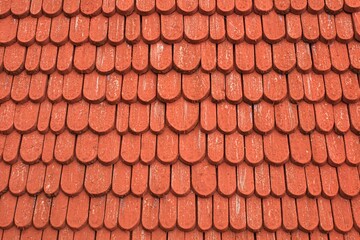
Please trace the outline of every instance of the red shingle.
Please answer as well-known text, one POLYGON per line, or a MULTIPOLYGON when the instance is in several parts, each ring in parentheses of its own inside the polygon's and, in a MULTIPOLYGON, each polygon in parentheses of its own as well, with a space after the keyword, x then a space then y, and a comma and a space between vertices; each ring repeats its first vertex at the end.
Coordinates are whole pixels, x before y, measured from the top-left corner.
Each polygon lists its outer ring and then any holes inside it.
POLYGON ((218 176, 217 180, 218 184, 218 189, 219 193, 227 197, 231 196, 235 193, 236 189, 236 167, 230 165, 226 163, 222 163, 218 166, 218 170, 217 174, 218 176))
MULTIPOLYGON (((230 227, 236 230, 244 230, 246 226, 246 221, 245 202, 245 198, 241 197, 237 194, 234 194, 229 200, 229 221, 230 227)), ((224 233, 222 234, 223 238, 224 238, 224 233)))
POLYGON ((225 92, 227 101, 234 104, 239 103, 240 103, 243 97, 242 89, 242 85, 241 76, 240 74, 234 71, 232 71, 232 72, 226 75, 225 78, 225 92))
POLYGON ((350 72, 347 72, 340 75, 342 90, 343 88, 343 101, 348 103, 352 103, 358 101, 360 98, 360 90, 359 86, 356 82, 356 74, 354 74, 350 72))
POLYGON ((97 156, 98 144, 98 136, 95 134, 89 131, 77 136, 76 143, 76 147, 75 152, 77 160, 85 164, 89 164, 95 161, 97 156))
POLYGON ((298 218, 296 208, 296 204, 295 199, 292 198, 287 195, 286 195, 281 199, 282 209, 282 213, 283 225, 286 230, 293 230, 298 228, 298 218))
POLYGON ((39 194, 36 200, 34 211, 33 220, 33 224, 35 228, 42 229, 48 226, 49 222, 51 205, 52 199, 45 196, 47 195, 44 194, 39 194))
POLYGON ((114 163, 113 176, 112 181, 114 182, 112 185, 112 190, 115 195, 119 196, 123 196, 127 194, 130 190, 131 178, 131 167, 127 165, 120 161, 115 164, 114 163))
MULTIPOLYGON (((286 39, 291 42, 296 42, 300 40, 302 36, 302 26, 301 19, 300 15, 290 13, 286 15, 286 28, 287 30, 286 39)), ((295 1, 291 1, 292 6, 294 2, 297 2, 295 1)))
POLYGON ((30 196, 26 194, 22 195, 23 196, 18 197, 18 200, 14 218, 14 222, 17 227, 20 228, 26 228, 30 226, 32 222, 33 212, 35 204, 35 197, 30 196))
POLYGON ((313 13, 317 13, 321 12, 324 8, 325 5, 324 1, 317 1, 311 0, 309 1, 308 2, 308 11, 309 11, 313 13))
POLYGON ((252 196, 246 199, 247 226, 250 230, 258 232, 260 230, 262 226, 262 216, 261 203, 261 199, 255 196, 252 196))
POLYGON ((305 167, 305 170, 307 185, 308 194, 311 196, 315 197, 319 197, 321 193, 321 184, 319 168, 315 165, 312 164, 305 167))
POLYGON ((199 66, 200 62, 200 53, 201 49, 199 44, 194 45, 196 44, 187 43, 186 41, 182 41, 174 44, 173 51, 173 57, 174 65, 175 69, 176 69, 183 72, 192 72, 199 66))
POLYGON ((255 59, 254 52, 254 45, 246 43, 247 42, 242 42, 242 43, 235 45, 235 66, 237 70, 238 71, 244 73, 249 73, 253 71, 254 69, 255 62, 254 57, 255 59))
POLYGON ((95 196, 104 195, 110 188, 112 176, 112 166, 105 166, 98 162, 94 162, 96 163, 91 164, 86 167, 86 172, 85 177, 84 186, 86 190, 91 196, 95 196))
POLYGON ((217 184, 216 179, 216 171, 215 167, 209 164, 205 161, 202 161, 202 162, 191 167, 192 173, 192 187, 195 192, 199 195, 204 197, 212 195, 214 192, 217 184), (206 168, 209 173, 209 174, 204 175, 201 171, 206 168))
POLYGON ((338 194, 339 186, 338 181, 336 177, 336 169, 333 167, 329 165, 325 165, 320 168, 321 179, 323 192, 323 195, 328 198, 332 198, 336 196, 338 194))
MULTIPOLYGON (((305 195, 306 193, 307 186, 306 185, 306 179, 305 170, 302 166, 296 165, 290 162, 289 162, 285 164, 285 174, 286 178, 287 190, 288 195, 292 196, 293 197, 301 197, 305 195)), ((303 199, 308 199, 305 197, 303 197, 303 199)), ((306 201, 308 200, 303 200, 306 201)))
MULTIPOLYGON (((69 164, 63 166, 61 174, 61 187, 62 191, 68 195, 72 196, 77 195, 82 191, 83 187, 84 178, 85 172, 85 166, 77 161, 73 161, 69 164)), ((85 195, 87 194, 82 194, 85 195)))
POLYGON ((132 13, 134 9, 134 1, 128 0, 127 1, 119 2, 117 0, 116 5, 116 10, 120 13, 124 15, 128 15, 132 13))
POLYGON ((360 146, 360 142, 356 135, 350 131, 344 136, 344 137, 346 152, 347 159, 348 163, 353 164, 357 164, 359 161, 360 160, 358 155, 355 153, 360 150, 359 148, 360 146))
MULTIPOLYGON (((58 0, 53 2, 46 0, 44 2, 43 0, 42 8, 45 14, 50 16, 51 17, 58 15, 59 15, 62 9, 62 0, 58 0)), ((34 4, 31 7, 30 11, 31 11, 35 3, 31 3, 34 4)))
POLYGON ((340 135, 335 134, 337 133, 331 133, 327 135, 326 136, 326 140, 328 152, 328 159, 330 164, 336 166, 338 166, 342 164, 345 160, 345 151, 343 137, 340 135))
POLYGON ((341 195, 347 198, 351 198, 356 196, 359 192, 359 185, 360 185, 358 173, 357 175, 356 171, 356 167, 354 167, 346 165, 343 165, 339 167, 338 166, 337 171, 339 179, 340 191, 341 195))
POLYGON ((133 164, 137 162, 139 160, 140 152, 140 136, 136 135, 128 134, 124 136, 123 135, 122 139, 120 156, 125 162, 129 164, 133 164))
POLYGON ((175 12, 168 15, 161 15, 161 37, 164 42, 169 43, 179 42, 182 40, 183 36, 183 15, 180 14, 176 12, 175 12))
POLYGON ((243 163, 238 166, 237 167, 237 188, 240 194, 247 197, 251 197, 251 196, 254 192, 255 185, 254 184, 254 169, 246 163, 243 163))
POLYGON ((115 70, 120 73, 124 73, 129 71, 131 66, 131 60, 132 50, 132 46, 127 44, 128 43, 123 43, 117 46, 116 47, 115 66, 115 70))
POLYGON ((174 0, 166 1, 156 0, 156 11, 160 13, 164 14, 168 13, 169 14, 174 11, 176 7, 175 2, 174 0))
POLYGON ((18 30, 17 39, 19 43, 23 45, 28 46, 34 43, 35 39, 35 32, 37 23, 37 19, 36 18, 28 17, 29 18, 24 18, 19 20, 18 30))
POLYGON ((273 196, 280 197, 284 196, 286 191, 285 177, 284 168, 283 166, 276 166, 270 165, 270 175, 271 189, 271 193, 273 196))
POLYGON ((271 45, 265 42, 265 41, 261 41, 255 45, 255 53, 256 67, 256 71, 260 73, 266 73, 270 71, 272 67, 272 54, 271 45))
MULTIPOLYGON (((42 16, 38 18, 37 28, 36 31, 36 37, 35 35, 36 42, 37 42, 42 45, 45 44, 46 44, 50 41, 50 32, 52 29, 51 30, 52 19, 45 16, 42 16)), ((54 23, 58 24, 60 21, 54 19, 54 23)), ((67 26, 65 23, 64 27, 67 28, 67 26)), ((51 38, 53 39, 54 37, 53 35, 51 38)), ((59 30, 61 30, 60 27, 59 30)))
POLYGON ((179 132, 188 132, 192 130, 196 125, 198 122, 199 107, 197 103, 192 103, 182 98, 179 99, 172 103, 168 103, 167 105, 166 118, 167 122, 172 129, 173 130, 179 132), (177 117, 180 116, 178 115, 183 116, 182 119, 177 117))
POLYGON ((40 158, 42 151, 43 147, 44 135, 41 134, 37 132, 32 132, 34 133, 24 134, 22 140, 20 150, 20 155, 23 160, 29 164, 37 162, 40 158))
POLYGON ((97 48, 96 61, 96 68, 100 73, 104 74, 108 74, 113 72, 115 64, 115 47, 112 46, 108 44, 106 44, 97 48))
POLYGON ((53 154, 55 143, 55 135, 50 132, 51 133, 46 133, 44 137, 44 140, 42 152, 42 156, 41 158, 44 163, 51 163, 53 159, 53 154))
POLYGON ((65 16, 62 14, 61 14, 58 16, 53 18, 51 22, 50 38, 52 42, 53 42, 57 45, 62 45, 68 41, 68 34, 70 22, 69 18, 65 16))
POLYGON ((1 163, 0 164, 0 168, 3 173, 3 175, 0 180, 0 191, 3 192, 8 188, 9 179, 11 168, 12 167, 4 162, 3 162, 1 163))
POLYGON ((296 200, 298 213, 299 227, 305 231, 311 231, 315 229, 318 226, 319 222, 318 211, 316 201, 317 200, 305 197, 301 197, 303 198, 299 198, 296 200))
POLYGON ((183 94, 185 99, 189 101, 194 102, 200 101, 204 99, 209 95, 210 91, 210 78, 209 74, 206 74, 200 71, 196 71, 191 77, 188 75, 183 75, 182 78, 182 88, 183 94))
POLYGON ((74 47, 72 44, 66 43, 66 44, 60 47, 59 46, 57 65, 57 70, 61 73, 65 74, 70 73, 73 63, 73 57, 74 47))
POLYGON ((196 223, 196 204, 195 202, 196 198, 194 193, 190 192, 189 194, 183 197, 178 197, 177 206, 177 224, 180 229, 185 230, 190 230, 194 228, 196 223))
POLYGON ((84 226, 88 219, 89 201, 89 197, 84 190, 76 196, 72 198, 69 198, 68 211, 68 213, 66 219, 67 224, 71 227, 75 229, 79 229, 84 226))
POLYGON ((45 95, 46 89, 47 77, 45 74, 39 73, 34 75, 33 75, 31 79, 29 91, 29 97, 32 101, 37 102, 43 102, 45 98, 46 94, 45 95))
POLYGON ((244 152, 244 137, 240 134, 236 132, 225 136, 225 159, 228 163, 233 165, 237 165, 243 161, 245 153, 244 152))
POLYGON ((74 66, 76 70, 80 73, 89 73, 93 71, 95 67, 96 49, 96 47, 90 44, 85 44, 75 48, 74 57, 74 66))
POLYGON ((139 43, 133 46, 132 65, 132 69, 133 67, 134 71, 140 74, 144 73, 148 70, 149 66, 149 61, 148 57, 149 51, 149 46, 143 42, 141 40, 139 43))
POLYGON ((131 191, 134 195, 139 196, 141 196, 145 194, 147 190, 148 186, 148 182, 149 168, 147 165, 143 165, 142 163, 137 163, 132 167, 131 186, 131 191))
POLYGON ((344 12, 340 13, 335 16, 335 24, 337 31, 337 40, 340 42, 346 43, 350 41, 353 37, 354 33, 352 23, 350 14, 348 14, 344 12))
POLYGON ((217 45, 218 47, 218 51, 217 58, 218 60, 217 67, 220 71, 224 73, 228 73, 232 71, 233 69, 234 62, 233 57, 233 46, 230 42, 226 41, 223 42, 217 45))
POLYGON ((26 187, 26 180, 28 175, 29 167, 29 166, 25 164, 20 161, 19 161, 12 165, 11 172, 9 180, 9 190, 12 194, 17 196, 22 195, 25 193, 26 187))
POLYGON ((7 228, 13 225, 17 198, 14 196, 9 192, 7 192, 0 197, 0 209, 5 213, 0 221, 0 226, 3 228, 7 228))
POLYGON ((221 132, 226 133, 231 133, 236 130, 237 121, 236 109, 236 105, 230 104, 226 102, 222 102, 222 103, 217 104, 217 115, 218 127, 221 132))
POLYGON ((5 0, 1 1, 2 7, 2 8, 0 12, 0 15, 2 18, 8 16, 10 14, 11 2, 12 1, 5 0))
POLYGON ((244 102, 245 101, 249 103, 259 103, 263 95, 263 83, 262 76, 256 73, 251 73, 253 74, 244 74, 243 77, 244 98, 244 102))
MULTIPOLYGON (((319 36, 319 32, 318 17, 317 15, 306 12, 305 12, 301 14, 301 22, 303 26, 308 26, 304 28, 303 29, 303 35, 304 41, 311 43, 315 43, 318 40, 319 36)), ((307 4, 304 2, 303 2, 303 3, 307 4)))
POLYGON ((253 106, 254 116, 254 129, 258 132, 262 134, 270 132, 274 127, 275 123, 274 109, 272 105, 264 101, 261 102, 253 106))
POLYGON ((176 161, 178 157, 178 136, 172 132, 172 131, 167 128, 157 137, 157 158, 161 161, 165 163, 172 163, 176 161))
POLYGON ((281 207, 280 200, 281 199, 277 198, 270 197, 263 200, 263 204, 264 224, 264 228, 270 231, 274 231, 280 228, 281 226, 281 207))
POLYGON ((295 132, 289 135, 291 158, 294 163, 301 164, 306 164, 311 161, 311 152, 310 141, 309 136, 305 135, 304 135, 299 131, 295 131, 295 132))
POLYGON ((87 17, 82 15, 78 15, 76 16, 71 18, 70 23, 70 28, 69 37, 72 42, 76 45, 80 45, 81 44, 87 42, 89 33, 90 20, 91 19, 87 17))
POLYGON ((1 115, 4 117, 0 118, 1 127, 0 129, 2 133, 9 133, 13 130, 14 122, 14 118, 15 114, 16 104, 11 101, 9 101, 0 105, 0 109, 1 115))
POLYGON ((179 0, 181 1, 177 1, 177 6, 179 13, 183 14, 184 15, 189 15, 196 12, 198 8, 198 1, 190 0, 191 1, 179 0))
POLYGON ((359 197, 357 197, 351 200, 352 208, 352 209, 355 214, 353 215, 357 217, 354 217, 354 224, 356 225, 354 225, 357 230, 359 227, 359 221, 358 214, 357 214, 359 210, 359 197))
POLYGON ((269 196, 271 190, 270 189, 270 180, 269 165, 267 162, 263 162, 263 163, 259 165, 254 168, 255 186, 255 192, 258 197, 263 198, 269 196))
POLYGON ((60 183, 61 179, 61 174, 62 166, 56 162, 53 162, 46 167, 46 171, 44 183, 44 193, 50 196, 52 196, 59 192, 60 183))
POLYGON ((152 164, 150 168, 149 179, 149 187, 151 192, 156 196, 162 196, 166 194, 169 191, 170 187, 170 167, 169 165, 165 165, 157 161, 152 164))
POLYGON ((201 53, 201 67, 204 72, 211 72, 215 71, 216 67, 216 44, 209 42, 211 41, 208 41, 201 43, 200 47, 201 53))
POLYGON ((18 131, 22 133, 26 133, 30 132, 35 129, 37 123, 39 108, 39 104, 35 104, 30 102, 25 102, 27 103, 17 105, 16 108, 14 118, 14 126, 18 131))
POLYGON ((106 79, 106 90, 105 94, 106 100, 110 103, 117 103, 119 102, 121 97, 122 79, 122 75, 116 74, 118 73, 112 73, 114 74, 110 74, 106 79))
POLYGON ((146 164, 150 164, 153 163, 156 155, 156 135, 148 131, 142 135, 141 142, 142 147, 141 151, 140 156, 141 161, 146 164))
POLYGON ((333 14, 336 14, 340 12, 343 6, 343 1, 326 1, 326 6, 325 6, 328 11, 333 14))
MULTIPOLYGON (((191 43, 198 43, 203 41, 208 38, 209 34, 209 17, 205 15, 203 15, 199 13, 195 13, 195 14, 187 16, 184 16, 184 39, 191 43)), ((178 4, 180 3, 179 1, 178 4)))
POLYGON ((208 161, 212 162, 213 164, 217 164, 223 161, 224 159, 224 135, 217 131, 214 132, 207 135, 207 153, 208 161))
POLYGON ((360 130, 359 122, 358 120, 360 116, 359 111, 356 109, 359 109, 359 102, 356 103, 347 105, 349 106, 350 119, 351 123, 351 130, 355 133, 359 134, 360 130))
MULTIPOLYGON (((16 40, 17 36, 17 29, 19 21, 16 19, 10 16, 8 17, 2 18, 0 21, 1 28, 0 30, 1 34, 0 41, 1 45, 9 45, 13 44, 16 40)), ((6 5, 5 7, 2 9, 6 9, 6 5)))
POLYGON ((205 134, 201 132, 200 128, 195 128, 194 130, 187 134, 183 134, 179 136, 179 153, 180 157, 185 163, 190 164, 194 164, 201 161, 205 156, 206 147, 205 138, 205 134))
POLYGON ((341 233, 347 232, 350 231, 353 225, 353 221, 351 213, 351 208, 349 200, 343 198, 339 196, 338 196, 331 200, 332 205, 332 209, 334 216, 334 226, 337 231, 341 233))
POLYGON ((244 20, 243 16, 238 15, 234 14, 230 14, 232 15, 227 16, 226 21, 226 35, 229 40, 230 41, 234 43, 238 43, 244 39, 245 30, 244 29, 244 20))
POLYGON ((321 197, 317 200, 319 215, 319 228, 323 231, 330 231, 333 229, 334 225, 333 220, 333 216, 329 213, 331 213, 331 205, 330 200, 321 197))
POLYGON ((325 12, 319 14, 319 18, 320 36, 320 40, 322 40, 324 42, 332 42, 335 38, 336 37, 335 20, 334 16, 329 14, 325 12))

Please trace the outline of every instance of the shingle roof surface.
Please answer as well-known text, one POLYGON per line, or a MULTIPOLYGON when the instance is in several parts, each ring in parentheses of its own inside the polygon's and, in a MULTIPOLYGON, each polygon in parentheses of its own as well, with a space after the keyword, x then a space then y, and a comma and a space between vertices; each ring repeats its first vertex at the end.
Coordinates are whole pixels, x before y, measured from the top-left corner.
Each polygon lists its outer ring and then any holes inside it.
POLYGON ((204 239, 331 239, 358 240, 360 227, 360 141, 360 96, 359 83, 360 61, 360 0, 354 0, 122 0, 0 0, 0 239, 204 239))

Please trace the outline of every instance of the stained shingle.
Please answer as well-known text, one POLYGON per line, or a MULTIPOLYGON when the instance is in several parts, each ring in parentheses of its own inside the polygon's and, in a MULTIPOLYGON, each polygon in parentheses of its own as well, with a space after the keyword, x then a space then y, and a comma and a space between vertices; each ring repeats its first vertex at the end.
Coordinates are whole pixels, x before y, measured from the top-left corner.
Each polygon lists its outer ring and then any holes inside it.
POLYGON ((0 169, 0 212, 4 215, 0 222, 0 236, 4 239, 36 237, 46 239, 60 238, 79 239, 211 239, 357 239, 359 227, 358 211, 359 179, 359 47, 359 5, 356 1, 272 0, 241 1, 237 0, 145 1, 34 0, 10 1, 0 0, 0 169))

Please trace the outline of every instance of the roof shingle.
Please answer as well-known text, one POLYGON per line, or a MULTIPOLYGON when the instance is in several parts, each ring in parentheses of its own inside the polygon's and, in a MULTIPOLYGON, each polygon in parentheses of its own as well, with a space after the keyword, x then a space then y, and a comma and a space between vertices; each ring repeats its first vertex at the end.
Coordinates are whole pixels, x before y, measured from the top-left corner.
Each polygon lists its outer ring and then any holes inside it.
POLYGON ((353 0, 338 1, 288 0, 148 1, 30 0, 14 1, 0 0, 0 215, 0 239, 26 238, 51 239, 59 238, 80 239, 270 239, 359 239, 360 145, 360 90, 359 86, 360 52, 360 4, 353 0))

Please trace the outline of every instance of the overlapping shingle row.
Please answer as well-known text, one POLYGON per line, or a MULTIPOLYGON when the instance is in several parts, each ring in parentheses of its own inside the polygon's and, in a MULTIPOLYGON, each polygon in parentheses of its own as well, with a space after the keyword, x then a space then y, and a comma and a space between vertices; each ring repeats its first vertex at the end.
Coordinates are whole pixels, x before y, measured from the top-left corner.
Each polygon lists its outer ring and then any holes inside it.
POLYGON ((233 1, 221 0, 217 1, 213 0, 207 1, 201 0, 197 1, 193 0, 177 0, 179 1, 172 0, 168 1, 156 0, 144 1, 146 0, 128 0, 124 1, 108 0, 104 1, 98 0, 93 1, 87 0, 77 0, 73 1, 67 0, 59 0, 55 1, 47 0, 37 0, 33 1, 25 0, 13 2, 6 0, 1 0, 2 6, 0 16, 4 17, 11 14, 19 18, 23 18, 30 15, 37 17, 44 15, 49 17, 53 17, 63 13, 67 16, 74 16, 80 13, 86 16, 98 16, 100 13, 106 16, 111 16, 117 13, 124 15, 128 15, 135 11, 142 15, 148 15, 155 12, 166 14, 176 11, 184 15, 191 15, 197 12, 197 11, 205 15, 211 15, 216 12, 222 15, 230 15, 234 13, 245 15, 254 12, 262 15, 268 13, 273 9, 279 13, 285 14, 289 12, 296 14, 302 13, 306 11, 313 13, 318 13, 324 10, 332 14, 336 14, 342 11, 353 12, 360 10, 359 3, 355 0, 349 0, 339 1, 323 0, 317 1, 313 0, 303 1, 275 0, 276 1, 266 0, 246 0, 242 1, 238 0, 233 1))
MULTIPOLYGON (((140 75, 139 82, 135 73, 133 79, 125 75, 123 81, 121 75, 112 75, 104 77, 74 74, 66 75, 52 74, 47 82, 46 75, 40 74, 29 76, 22 74, 14 77, 4 74, 0 122, 4 148, 4 161, 13 162, 17 160, 17 148, 10 149, 14 144, 20 146, 20 134, 24 134, 22 139, 21 148, 25 153, 33 150, 35 139, 38 151, 32 157, 28 157, 20 151, 22 158, 29 163, 37 161, 43 152, 43 146, 49 145, 47 151, 55 152, 55 158, 60 162, 68 162, 74 156, 75 140, 79 143, 86 142, 85 147, 91 144, 97 149, 99 139, 105 142, 110 141, 106 134, 116 129, 119 135, 117 143, 122 142, 122 149, 131 144, 135 151, 128 157, 120 151, 120 157, 130 164, 140 156, 140 150, 155 153, 150 158, 155 157, 165 163, 175 162, 179 154, 185 162, 192 163, 202 160, 206 153, 212 162, 219 162, 223 157, 230 162, 239 163, 243 160, 245 154, 248 161, 255 164, 263 157, 252 157, 254 148, 272 164, 283 164, 290 156, 296 163, 307 164, 312 158, 315 162, 322 163, 328 158, 333 165, 341 165, 346 159, 349 164, 357 165, 359 161, 356 154, 358 146, 357 136, 359 132, 358 94, 351 89, 358 89, 357 75, 349 74, 339 76, 333 73, 326 75, 325 85, 321 75, 310 75, 302 84, 301 79, 294 80, 297 95, 288 101, 287 83, 291 84, 291 80, 286 81, 284 76, 279 76, 284 80, 274 83, 274 79, 264 79, 264 90, 261 76, 255 81, 246 75, 231 74, 227 75, 213 74, 211 79, 193 82, 186 74, 182 80, 182 92, 187 99, 180 97, 181 79, 174 81, 167 79, 173 74, 159 75, 151 74, 140 75), (191 157, 187 160, 185 147, 192 142, 199 142, 199 157, 191 157), (316 145, 329 149, 320 158, 311 153, 311 146, 316 152, 316 145), (234 141, 238 144, 241 151, 240 157, 231 157, 234 141), (219 145, 217 154, 210 154, 205 145, 219 145), (158 142, 141 148, 142 143, 157 141, 158 142), (162 152, 168 152, 170 147, 173 153, 166 157, 162 152), (281 157, 275 149, 282 149, 284 153, 281 157), (257 94, 251 87, 258 83, 257 94), (295 148, 300 144, 304 147, 300 151, 295 148), (218 85, 214 76, 221 77, 218 85), (171 145, 160 149, 168 143, 172 139, 171 145), (305 150, 309 152, 305 156, 300 153, 305 150), (60 156, 57 152, 69 152, 60 156), (234 100, 237 93, 238 99, 234 100)), ((92 162, 96 157, 96 153, 89 161, 75 155, 83 162, 92 162)), ((99 157, 102 162, 113 162, 114 158, 107 160, 99 157)))
POLYGON ((225 100, 231 104, 238 104, 243 101, 249 104, 254 104, 264 101, 271 103, 279 103, 285 100, 295 103, 304 101, 308 103, 319 103, 325 100, 333 105, 342 101, 350 104, 357 103, 358 97, 358 75, 349 71, 340 75, 332 72, 323 75, 314 73, 302 74, 296 71, 287 75, 271 72, 261 75, 256 73, 248 74, 240 74, 234 71, 226 75, 216 72, 209 74, 198 71, 191 75, 182 74, 172 71, 165 74, 155 74, 150 71, 141 75, 131 72, 121 75, 115 73, 105 76, 99 75, 94 72, 90 74, 80 74, 73 72, 63 75, 56 73, 48 75, 40 73, 29 75, 24 73, 13 76, 3 72, 0 75, 3 80, 0 98, 1 103, 11 98, 15 103, 22 103, 27 101, 40 102, 47 98, 52 102, 58 102, 62 100, 69 103, 78 102, 81 98, 90 103, 101 103, 105 98, 109 104, 116 104, 122 102, 129 104, 139 101, 144 104, 152 103, 156 99, 162 102, 174 102, 182 96, 186 100, 192 102, 201 102, 210 96, 213 102, 219 103, 225 100))
MULTIPOLYGON (((212 72, 216 69, 226 74, 234 70, 243 73, 250 73, 256 71, 262 74, 274 70, 280 73, 289 73, 295 68, 301 72, 327 73, 331 70, 341 74, 350 68, 355 72, 360 71, 359 56, 360 16, 356 8, 348 8, 348 12, 334 10, 335 16, 328 7, 325 12, 323 6, 316 11, 304 10, 286 14, 282 11, 272 10, 266 14, 252 13, 245 15, 213 13, 209 16, 204 11, 189 15, 183 15, 177 11, 167 12, 155 12, 145 16, 143 12, 133 12, 127 16, 117 14, 101 14, 90 17, 83 14, 68 15, 60 11, 56 14, 49 14, 44 10, 44 16, 34 15, 19 19, 15 14, 9 15, 5 5, 3 17, 0 21, 0 68, 12 74, 17 74, 25 69, 30 74, 40 71, 48 74, 57 71, 67 73, 74 69, 79 72, 89 73, 95 69, 102 74, 108 74, 115 71, 121 74, 126 73, 131 69, 141 74, 150 69, 155 72, 168 72, 173 68, 181 72, 193 72, 200 67, 205 72, 212 72)), ((48 4, 42 4, 45 9, 48 4)))
POLYGON ((267 232, 263 230, 255 234, 249 231, 244 231, 236 233, 228 231, 228 232, 221 233, 214 230, 210 230, 204 233, 197 230, 186 232, 176 229, 167 233, 159 229, 152 232, 145 231, 141 228, 137 228, 132 232, 132 236, 129 232, 118 229, 111 232, 105 229, 101 229, 95 233, 91 228, 86 227, 81 231, 74 231, 69 228, 63 228, 58 232, 50 228, 46 228, 43 232, 34 228, 29 228, 22 231, 21 236, 20 234, 20 230, 16 228, 12 228, 8 230, 5 230, 3 234, 4 238, 17 238, 21 237, 25 239, 31 237, 41 239, 56 239, 57 237, 61 239, 82 239, 86 238, 107 239, 181 239, 222 239, 226 240, 237 239, 307 239, 315 240, 320 239, 342 239, 349 240, 358 239, 358 233, 354 230, 343 236, 335 231, 330 232, 329 235, 323 233, 319 231, 314 231, 309 235, 299 230, 295 231, 291 234, 284 231, 278 231, 275 233, 267 232))
POLYGON ((18 1, 0 0, 0 239, 57 239, 184 239, 359 239, 360 223, 360 100, 359 76, 360 64, 360 2, 348 0, 299 1, 289 0, 205 1, 201 0, 153 1, 24 0, 18 1))
MULTIPOLYGON (((62 231, 66 225, 76 232, 88 228, 93 232, 100 230, 113 231, 120 228, 125 232, 139 228, 150 233, 159 229, 166 232, 170 232, 177 228, 187 232, 197 229, 203 232, 216 229, 220 234, 228 231, 236 233, 246 230, 257 234, 262 231, 271 233, 284 231, 293 234, 299 231, 305 234, 319 231, 325 235, 334 231, 343 234, 351 235, 351 231, 356 231, 358 222, 353 222, 353 210, 351 206, 359 207, 359 200, 350 201, 339 196, 331 200, 322 197, 314 198, 303 197, 294 199, 286 195, 282 198, 269 197, 262 199, 254 195, 245 199, 237 194, 232 195, 229 199, 216 193, 211 197, 197 197, 193 192, 181 197, 169 193, 160 198, 154 197, 150 194, 145 194, 140 198, 132 195, 128 195, 120 198, 110 192, 106 195, 101 197, 90 197, 87 192, 81 191, 76 197, 69 197, 62 192, 51 198, 42 193, 34 197, 26 194, 16 197, 6 192, 1 198, 2 205, 7 204, 7 215, 0 221, 6 230, 14 222, 17 227, 21 229, 32 227, 41 231, 51 227, 62 231)), ((356 216, 355 221, 359 221, 356 216)))
POLYGON ((161 197, 170 191, 179 196, 187 195, 191 191, 202 197, 212 196, 216 190, 223 196, 230 197, 236 192, 245 197, 251 197, 254 192, 257 196, 265 198, 271 195, 279 198, 289 194, 292 198, 302 197, 306 194, 311 197, 317 197, 322 196, 331 200, 338 195, 350 199, 357 196, 359 192, 358 188, 359 180, 357 173, 357 168, 346 164, 336 167, 328 165, 319 166, 313 163, 303 167, 290 162, 280 166, 275 166, 264 162, 255 166, 246 162, 235 166, 225 162, 215 165, 207 161, 191 166, 181 162, 177 162, 171 165, 165 165, 158 161, 147 163, 139 162, 130 166, 120 161, 114 164, 105 164, 98 162, 87 165, 77 161, 73 161, 65 165, 55 162, 48 164, 42 162, 31 165, 18 161, 11 167, 4 162, 0 163, 4 178, 1 183, 1 192, 9 191, 15 195, 20 195, 26 192, 31 195, 36 195, 43 191, 49 196, 56 195, 60 189, 69 196, 73 196, 85 189, 91 196, 99 196, 104 195, 111 189, 116 195, 121 196, 131 193, 137 196, 141 196, 150 191, 154 196, 161 197), (204 174, 203 169, 207 170, 210 174, 204 174))

